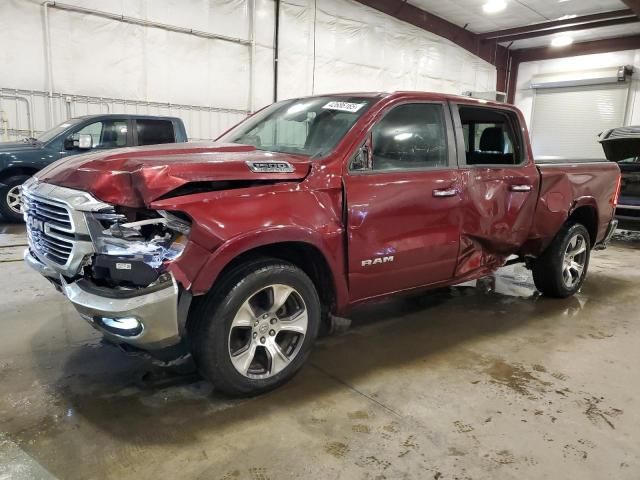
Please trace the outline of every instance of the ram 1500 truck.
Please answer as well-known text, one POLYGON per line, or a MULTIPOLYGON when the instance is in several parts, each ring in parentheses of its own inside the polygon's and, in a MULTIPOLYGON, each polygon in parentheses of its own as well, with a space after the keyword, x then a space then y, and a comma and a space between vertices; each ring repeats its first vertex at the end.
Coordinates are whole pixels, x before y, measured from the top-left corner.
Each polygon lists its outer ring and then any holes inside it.
POLYGON ((0 142, 0 209, 1 219, 15 222, 24 219, 21 210, 20 187, 24 181, 41 169, 59 159, 96 150, 104 150, 130 146, 166 143, 186 142, 187 138, 184 124, 179 118, 138 115, 112 114, 84 116, 70 119, 41 134, 36 138, 27 138, 19 142, 0 142))
POLYGON ((640 230, 640 126, 619 127, 605 132, 600 135, 600 140, 608 160, 617 162, 621 170, 622 175, 619 201, 616 210, 616 217, 620 223, 620 228, 635 230, 640 230))
POLYGON ((429 93, 392 93, 326 95, 278 102, 256 113, 211 143, 152 146, 89 154, 57 162, 37 174, 23 187, 29 246, 24 260, 52 281, 74 305, 81 316, 113 342, 163 358, 190 352, 201 372, 221 391, 239 395, 257 394, 280 385, 301 368, 324 322, 345 316, 355 304, 391 295, 445 286, 483 277, 516 258, 532 269, 536 287, 545 295, 564 298, 577 292, 585 279, 591 252, 606 245, 616 225, 614 218, 620 171, 614 162, 535 165, 522 115, 514 106, 461 97, 429 93))

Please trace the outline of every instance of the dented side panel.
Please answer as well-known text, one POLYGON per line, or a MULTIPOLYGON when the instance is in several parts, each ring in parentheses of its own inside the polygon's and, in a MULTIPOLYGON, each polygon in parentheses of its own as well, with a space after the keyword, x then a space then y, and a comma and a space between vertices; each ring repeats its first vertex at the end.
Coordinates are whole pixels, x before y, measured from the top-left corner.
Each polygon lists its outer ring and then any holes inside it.
POLYGON ((528 253, 536 254, 541 252, 551 241, 569 216, 579 207, 589 207, 595 211, 597 222, 597 228, 596 243, 602 241, 614 213, 614 198, 616 193, 617 181, 620 171, 618 166, 612 162, 557 164, 542 164, 538 166, 541 176, 541 188, 529 242, 527 246, 528 253))
POLYGON ((539 174, 534 164, 528 162, 526 165, 501 168, 468 168, 463 171, 463 221, 461 227, 460 254, 455 276, 463 276, 473 271, 490 266, 500 266, 508 255, 517 252, 527 239, 530 233, 539 190, 539 174))

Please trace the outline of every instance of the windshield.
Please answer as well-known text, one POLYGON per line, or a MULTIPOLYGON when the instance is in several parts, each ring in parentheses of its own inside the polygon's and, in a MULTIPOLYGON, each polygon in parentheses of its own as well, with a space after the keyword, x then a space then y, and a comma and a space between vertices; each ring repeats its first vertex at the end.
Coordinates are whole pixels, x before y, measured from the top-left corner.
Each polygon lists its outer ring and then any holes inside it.
POLYGON ((219 141, 251 145, 260 150, 316 156, 322 156, 332 151, 339 142, 362 115, 377 99, 369 97, 339 97, 325 96, 285 101, 274 104, 261 111, 218 139, 219 141))
POLYGON ((37 137, 37 140, 43 143, 45 143, 51 140, 67 129, 71 126, 76 124, 82 119, 71 119, 65 121, 49 130, 44 132, 37 137))

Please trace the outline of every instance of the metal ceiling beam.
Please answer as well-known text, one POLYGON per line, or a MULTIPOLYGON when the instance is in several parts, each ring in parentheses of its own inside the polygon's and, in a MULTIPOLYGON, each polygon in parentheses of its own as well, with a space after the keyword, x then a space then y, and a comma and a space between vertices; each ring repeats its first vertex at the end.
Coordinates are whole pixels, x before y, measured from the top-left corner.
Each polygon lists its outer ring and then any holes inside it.
MULTIPOLYGON (((584 29, 589 28, 596 28, 589 24, 593 22, 620 20, 627 18, 637 18, 633 10, 629 9, 625 9, 576 17, 568 19, 543 22, 526 26, 507 29, 480 34, 479 37, 484 40, 497 39, 500 41, 510 41, 508 38, 513 36, 533 34, 539 32, 546 32, 542 35, 565 31, 567 28, 582 25, 584 29)), ((525 36, 517 38, 530 38, 525 36)), ((640 2, 640 0, 630 0, 640 2)), ((531 35, 535 37, 540 35, 531 35)))
POLYGON ((636 16, 640 17, 640 0, 622 0, 635 14, 636 16))
POLYGON ((634 50, 640 48, 640 35, 621 37, 575 43, 569 46, 557 48, 553 47, 544 47, 515 50, 512 51, 512 55, 517 62, 527 62, 593 54, 627 50, 634 50))
POLYGON ((579 31, 597 28, 640 22, 640 19, 634 15, 629 17, 593 22, 585 24, 580 24, 562 27, 555 29, 535 31, 501 37, 497 39, 493 39, 493 41, 508 42, 551 35, 559 33, 575 31, 579 31))
POLYGON ((511 71, 511 75, 508 80, 507 93, 507 102, 514 103, 517 81, 519 67, 521 63, 534 61, 554 59, 627 50, 634 50, 640 48, 640 35, 633 35, 635 36, 621 37, 576 43, 566 47, 557 48, 551 47, 544 47, 514 50, 510 52, 512 60, 511 71))

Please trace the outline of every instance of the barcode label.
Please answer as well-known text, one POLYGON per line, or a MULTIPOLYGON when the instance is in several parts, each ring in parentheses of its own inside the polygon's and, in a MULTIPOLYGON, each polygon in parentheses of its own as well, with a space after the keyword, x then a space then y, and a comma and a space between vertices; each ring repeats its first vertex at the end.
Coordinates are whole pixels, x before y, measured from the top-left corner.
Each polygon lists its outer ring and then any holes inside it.
POLYGON ((364 104, 353 103, 347 102, 333 101, 328 103, 322 107, 323 109, 334 110, 349 112, 354 113, 364 106, 364 104))

